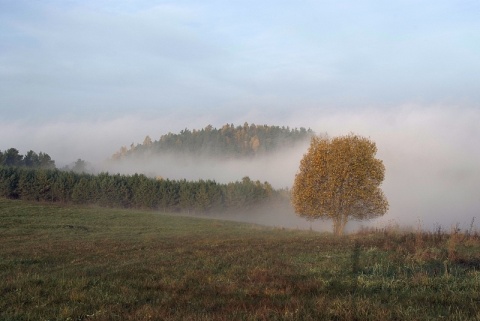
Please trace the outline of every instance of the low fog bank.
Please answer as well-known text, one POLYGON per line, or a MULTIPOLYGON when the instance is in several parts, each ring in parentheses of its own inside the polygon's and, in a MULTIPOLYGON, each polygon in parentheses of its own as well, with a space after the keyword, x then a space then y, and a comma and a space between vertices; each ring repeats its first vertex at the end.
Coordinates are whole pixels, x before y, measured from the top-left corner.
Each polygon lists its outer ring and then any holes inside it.
POLYGON ((377 157, 383 160, 386 168, 386 177, 382 187, 390 203, 390 210, 385 216, 371 222, 370 226, 396 225, 418 227, 430 229, 440 226, 448 230, 457 224, 463 229, 468 229, 473 218, 476 217, 476 227, 480 229, 480 150, 478 146, 480 137, 480 111, 476 109, 462 109, 440 106, 426 108, 417 106, 404 106, 393 111, 365 110, 355 113, 342 112, 323 115, 311 129, 325 131, 331 136, 341 135, 351 131, 370 138, 377 143, 378 150, 377 157))
POLYGON ((156 117, 147 118, 131 115, 110 119, 85 120, 65 119, 58 119, 47 122, 17 121, 10 122, 0 119, 0 150, 5 150, 12 147, 17 148, 22 155, 30 150, 46 152, 55 160, 58 168, 71 164, 79 158, 88 162, 96 169, 105 168, 105 161, 122 147, 143 142, 144 138, 148 135, 154 140, 159 139, 161 135, 171 132, 176 133, 185 128, 193 128, 204 127, 209 124, 209 119, 204 119, 200 117, 193 119, 179 115, 171 114, 160 118, 156 117))
MULTIPOLYGON (((383 160, 386 168, 386 177, 382 187, 390 203, 389 212, 381 218, 365 222, 350 222, 347 226, 347 230, 354 230, 362 225, 381 228, 388 225, 412 228, 434 229, 440 226, 447 230, 457 225, 463 229, 469 229, 472 219, 476 219, 474 228, 480 228, 480 149, 477 142, 480 137, 480 111, 474 108, 464 109, 442 106, 422 107, 412 105, 399 107, 395 110, 386 110, 372 109, 353 112, 345 111, 322 113, 311 111, 311 116, 307 122, 305 113, 291 119, 289 123, 292 127, 310 127, 318 134, 326 133, 330 136, 342 135, 352 132, 368 137, 377 143, 378 150, 377 157, 383 160)), ((236 181, 247 175, 253 180, 268 181, 276 188, 291 187, 301 159, 308 148, 307 143, 292 150, 284 150, 272 155, 250 160, 232 160, 225 162, 202 159, 179 159, 173 158, 157 159, 143 168, 145 173, 159 168, 157 164, 161 164, 161 177, 194 179, 208 178, 223 182, 236 181)), ((291 227, 295 228, 303 219, 292 215, 291 227)), ((268 225, 270 214, 259 211, 258 220, 263 216, 266 223, 259 223, 268 225)), ((319 226, 332 225, 328 222, 318 222, 319 226)))
MULTIPOLYGON (((131 174, 137 172, 174 179, 214 179, 221 183, 239 180, 246 175, 253 180, 268 181, 276 188, 291 187, 301 159, 308 148, 307 144, 288 151, 284 150, 272 155, 249 160, 230 160, 226 162, 204 159, 178 158, 167 156, 140 162, 127 162, 111 167, 106 160, 121 147, 140 142, 148 135, 154 140, 169 132, 177 133, 183 128, 196 129, 203 128, 208 124, 218 127, 226 123, 242 124, 246 121, 250 123, 312 128, 317 134, 326 133, 331 136, 344 135, 350 132, 369 137, 376 142, 378 149, 377 157, 383 160, 386 167, 386 178, 382 187, 390 203, 390 210, 385 216, 368 223, 353 223, 348 225, 349 230, 359 225, 381 226, 398 224, 404 226, 432 228, 439 225, 447 229, 457 224, 462 228, 468 229, 473 217, 477 218, 475 226, 480 228, 480 149, 477 144, 480 137, 480 111, 476 108, 463 108, 440 106, 427 107, 411 105, 386 110, 378 108, 344 111, 304 108, 283 116, 283 120, 272 123, 272 119, 278 119, 280 115, 265 115, 254 113, 256 119, 248 119, 252 113, 247 113, 241 118, 231 119, 205 118, 197 119, 172 115, 160 118, 143 119, 136 117, 128 117, 90 122, 67 121, 41 124, 11 123, 0 121, 0 150, 15 147, 23 154, 30 150, 46 152, 55 160, 58 167, 69 164, 80 158, 90 162, 97 169, 131 174)), ((268 222, 269 213, 260 213, 257 219, 268 222)), ((296 228, 297 220, 309 223, 292 215, 291 227, 296 228)), ((273 224, 280 220, 281 214, 276 214, 273 224)), ((289 219, 289 214, 282 214, 289 219)))
POLYGON ((214 180, 220 183, 227 183, 241 180, 243 177, 247 176, 251 179, 263 182, 267 181, 276 189, 280 188, 291 187, 301 159, 308 148, 309 141, 305 141, 292 148, 284 148, 272 154, 249 158, 233 159, 222 159, 205 156, 193 157, 194 156, 164 155, 160 156, 156 155, 151 156, 127 158, 117 162, 106 162, 102 170, 126 174, 142 173, 150 177, 159 177, 177 180, 184 179, 190 180, 209 179, 214 180))
MULTIPOLYGON (((310 230, 318 232, 326 232, 331 233, 333 230, 333 224, 331 220, 315 220, 311 221, 297 215, 294 211, 292 205, 284 201, 271 201, 256 206, 248 210, 225 213, 214 213, 206 215, 195 216, 210 219, 215 219, 247 223, 277 228, 281 228, 299 230, 310 230)), ((370 226, 381 228, 389 224, 374 224, 373 221, 352 221, 347 223, 345 230, 346 233, 352 233, 358 231, 360 228, 370 226)))
POLYGON ((332 232, 332 223, 329 221, 323 221, 319 220, 313 221, 309 221, 295 214, 292 206, 284 201, 277 202, 271 201, 256 206, 253 208, 243 211, 224 213, 209 214, 201 217, 203 218, 224 220, 247 223, 278 228, 305 230, 309 230, 321 232, 332 232))

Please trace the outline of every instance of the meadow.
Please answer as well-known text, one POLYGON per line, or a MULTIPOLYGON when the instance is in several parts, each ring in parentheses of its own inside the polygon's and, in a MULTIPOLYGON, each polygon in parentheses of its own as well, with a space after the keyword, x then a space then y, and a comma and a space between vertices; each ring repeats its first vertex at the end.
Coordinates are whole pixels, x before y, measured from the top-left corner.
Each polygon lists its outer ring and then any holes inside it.
POLYGON ((226 221, 161 214, 157 212, 41 203, 0 199, 0 320, 480 320, 480 238, 474 226, 464 232, 456 228, 431 231, 404 231, 394 228, 366 230, 340 237, 327 233, 276 228, 226 221))

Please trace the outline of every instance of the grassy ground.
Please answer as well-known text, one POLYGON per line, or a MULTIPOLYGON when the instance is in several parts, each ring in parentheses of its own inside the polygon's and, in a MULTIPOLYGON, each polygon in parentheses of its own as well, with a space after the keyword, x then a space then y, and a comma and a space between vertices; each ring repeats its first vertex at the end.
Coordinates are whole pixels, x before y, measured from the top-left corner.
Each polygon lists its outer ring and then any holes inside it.
POLYGON ((327 234, 267 228, 230 222, 170 216, 148 212, 38 204, 0 199, 0 320, 440 320, 480 320, 480 239, 473 231, 465 232, 399 233, 392 230, 364 232, 339 238, 327 234))

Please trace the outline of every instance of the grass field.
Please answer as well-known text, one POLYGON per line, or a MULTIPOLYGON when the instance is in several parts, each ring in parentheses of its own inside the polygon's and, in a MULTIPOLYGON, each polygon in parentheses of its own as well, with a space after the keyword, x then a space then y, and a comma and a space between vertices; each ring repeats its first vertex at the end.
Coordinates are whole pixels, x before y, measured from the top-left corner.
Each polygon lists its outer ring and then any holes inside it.
POLYGON ((0 320, 480 320, 480 237, 473 231, 402 233, 394 230, 368 231, 341 237, 307 231, 285 230, 231 222, 164 215, 150 212, 52 205, 0 199, 0 320))

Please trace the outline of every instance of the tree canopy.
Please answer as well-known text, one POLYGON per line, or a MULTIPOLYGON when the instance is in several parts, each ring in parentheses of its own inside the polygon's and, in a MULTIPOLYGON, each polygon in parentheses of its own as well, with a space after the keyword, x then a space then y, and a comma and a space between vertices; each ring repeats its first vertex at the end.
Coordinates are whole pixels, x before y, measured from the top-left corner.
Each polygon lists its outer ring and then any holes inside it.
POLYGON ((131 144, 129 149, 125 146, 121 147, 119 151, 114 154, 112 158, 118 160, 132 156, 155 155, 160 155, 164 153, 189 154, 197 156, 204 156, 225 158, 242 157, 249 157, 263 154, 283 148, 293 146, 299 142, 303 142, 309 139, 313 133, 312 129, 283 127, 275 126, 259 125, 244 123, 244 126, 235 126, 232 124, 226 124, 219 129, 215 128, 211 125, 199 130, 190 130, 186 128, 177 134, 169 133, 161 136, 159 140, 153 141, 150 136, 146 136, 142 144, 131 144))
MULTIPOLYGON (((38 201, 56 202, 82 204, 93 204, 101 206, 129 208, 142 208, 160 210, 167 212, 181 212, 205 214, 209 213, 242 212, 273 200, 289 200, 283 194, 283 190, 275 191, 268 182, 253 181, 247 175, 240 181, 230 182, 226 184, 218 183, 212 180, 203 180, 193 181, 164 179, 160 177, 150 178, 142 174, 128 175, 101 173, 95 175, 89 174, 88 163, 79 158, 72 167, 68 166, 58 170, 48 154, 30 151, 23 157, 16 148, 10 148, 4 152, 0 151, 0 197, 38 201)), ((152 144, 146 139, 146 144, 152 144)))
POLYGON ((34 168, 51 169, 55 168, 55 162, 48 154, 41 152, 37 154, 37 153, 31 150, 27 152, 25 156, 20 154, 20 152, 15 148, 11 148, 4 151, 5 152, 0 151, 0 166, 26 167, 30 168, 34 168))
POLYGON ((366 138, 352 134, 333 138, 316 136, 312 136, 310 146, 300 163, 299 171, 296 176, 292 190, 292 203, 297 214, 308 219, 333 219, 334 233, 338 235, 342 235, 348 220, 364 220, 384 215, 388 209, 388 201, 379 187, 384 179, 385 168, 382 161, 374 157, 377 151, 375 143, 366 138))
POLYGON ((221 184, 211 180, 188 181, 184 180, 153 179, 140 174, 128 175, 101 173, 97 175, 54 169, 38 169, 22 167, 0 166, 0 197, 38 201, 83 204, 92 204, 109 207, 152 209, 167 212, 186 212, 190 214, 227 213, 243 212, 263 203, 276 199, 282 199, 281 191, 275 191, 268 182, 253 181, 249 177, 245 177, 240 181, 231 182, 227 184, 221 184))

